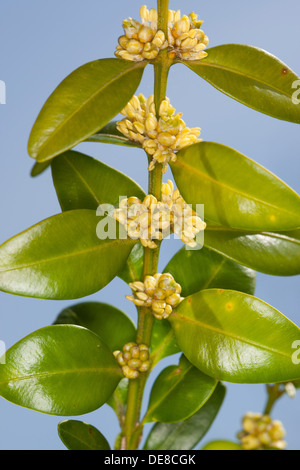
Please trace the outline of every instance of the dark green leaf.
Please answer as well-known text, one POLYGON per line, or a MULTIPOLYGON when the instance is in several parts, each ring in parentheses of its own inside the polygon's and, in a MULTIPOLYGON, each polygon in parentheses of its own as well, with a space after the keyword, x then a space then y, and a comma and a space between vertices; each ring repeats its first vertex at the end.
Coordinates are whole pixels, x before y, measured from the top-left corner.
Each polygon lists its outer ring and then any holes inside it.
POLYGON ((188 250, 184 247, 178 251, 168 264, 164 271, 172 274, 174 278, 182 287, 182 296, 185 297, 204 289, 215 288, 219 288, 230 289, 244 292, 250 294, 254 294, 256 276, 254 271, 243 267, 236 263, 208 248, 204 247, 200 250, 188 250))
POLYGON ((122 311, 108 304, 97 302, 84 302, 76 305, 73 305, 65 309, 60 313, 55 322, 57 324, 73 324, 82 326, 96 333, 109 348, 113 352, 122 348, 126 343, 135 341, 136 331, 134 324, 122 311))
MULTIPOLYGON (((68 299, 82 297, 93 293, 99 290, 109 283, 123 267, 135 242, 128 239, 119 239, 118 228, 114 219, 107 218, 97 219, 95 212, 90 210, 78 210, 65 212, 45 220, 9 240, 0 247, 0 290, 14 294, 32 297, 58 299, 68 299), (116 239, 99 239, 96 233, 102 223, 110 223, 113 230, 117 228, 114 235, 116 239)), ((122 231, 120 226, 120 236, 127 236, 122 231)))
POLYGON ((48 99, 42 109, 34 125, 30 135, 28 146, 29 154, 40 162, 48 160, 73 147, 96 133, 102 128, 125 107, 139 85, 146 63, 135 63, 117 59, 102 59, 87 63, 70 74, 56 89, 48 99))
POLYGON ((208 431, 217 415, 225 397, 226 388, 219 382, 214 392, 210 398, 202 408, 187 420, 175 423, 157 423, 150 432, 145 444, 145 449, 150 450, 191 450, 195 448, 208 431))
POLYGON ((126 197, 135 196, 144 199, 145 195, 144 191, 133 180, 116 170, 93 158, 78 152, 73 151, 69 151, 52 161, 52 172, 53 180, 59 201, 63 211, 78 209, 97 209, 99 205, 103 204, 114 206, 118 205, 120 196, 126 197))
POLYGON ((110 450, 110 446, 105 438, 98 429, 91 425, 81 421, 73 420, 66 420, 58 423, 58 433, 61 440, 64 444, 69 450, 82 450, 86 451, 95 450, 110 450))
POLYGON ((200 409, 207 401, 215 390, 218 381, 202 373, 196 368, 195 368, 183 355, 178 366, 172 365, 163 370, 156 379, 151 391, 147 413, 143 421, 146 423, 155 421, 167 423, 182 421, 188 418, 200 409))
POLYGON ((293 83, 299 78, 288 66, 272 55, 261 49, 247 45, 235 44, 225 44, 207 50, 208 56, 199 62, 184 62, 188 67, 219 90, 234 99, 258 111, 279 119, 293 122, 300 123, 300 107, 296 105, 293 99, 294 88, 293 83))
POLYGON ((41 412, 63 416, 73 416, 90 412, 102 406, 111 395, 122 377, 122 373, 112 353, 96 334, 82 327, 71 325, 54 325, 35 331, 17 343, 6 352, 6 363, 0 367, 0 395, 12 403, 41 412))
POLYGON ((225 227, 213 227, 208 225, 205 232, 204 241, 205 245, 223 254, 233 260, 257 271, 272 275, 285 276, 290 276, 300 274, 300 230, 278 233, 256 232, 247 232, 239 230, 229 229, 225 227))
POLYGON ((87 142, 100 143, 105 143, 133 147, 142 147, 136 142, 132 141, 128 139, 121 133, 117 129, 116 125, 117 121, 114 121, 109 123, 97 133, 86 139, 87 142))
POLYGON ((284 183, 264 168, 235 150, 220 144, 209 142, 204 142, 190 146, 178 152, 178 160, 171 165, 172 171, 180 192, 187 203, 193 205, 195 209, 197 204, 204 204, 205 212, 205 217, 211 221, 221 225, 244 230, 261 231, 278 231, 293 230, 300 227, 300 197, 284 183))
POLYGON ((237 383, 273 383, 290 381, 300 379, 300 366, 293 361, 293 345, 300 337, 300 329, 279 312, 264 302, 256 298, 240 292, 220 289, 211 289, 202 291, 183 300, 169 318, 174 330, 177 341, 183 352, 189 361, 205 373, 220 380, 237 383))

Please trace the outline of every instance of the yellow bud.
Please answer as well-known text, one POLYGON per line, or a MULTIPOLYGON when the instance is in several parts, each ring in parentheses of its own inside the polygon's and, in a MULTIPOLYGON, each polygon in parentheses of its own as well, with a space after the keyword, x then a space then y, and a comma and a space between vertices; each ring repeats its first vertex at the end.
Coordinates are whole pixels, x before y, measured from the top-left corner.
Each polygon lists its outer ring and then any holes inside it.
POLYGON ((146 43, 151 41, 153 39, 154 35, 154 31, 148 26, 142 26, 139 31, 138 34, 138 38, 142 43, 146 43))

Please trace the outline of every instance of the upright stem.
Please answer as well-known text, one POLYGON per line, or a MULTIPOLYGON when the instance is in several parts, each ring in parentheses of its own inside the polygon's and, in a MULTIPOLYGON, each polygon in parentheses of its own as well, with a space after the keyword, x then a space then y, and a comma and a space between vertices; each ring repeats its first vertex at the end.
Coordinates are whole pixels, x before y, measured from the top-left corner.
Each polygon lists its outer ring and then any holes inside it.
MULTIPOLYGON (((131 450, 137 449, 142 433, 143 428, 139 422, 144 388, 148 377, 148 373, 141 373, 138 378, 130 381, 129 386, 125 424, 126 449, 131 450)), ((162 101, 166 98, 167 82, 168 74, 170 66, 167 50, 163 50, 160 54, 154 65, 154 99, 157 115, 162 101)), ((154 318, 149 308, 139 308, 137 335, 136 342, 139 344, 143 343, 150 346, 152 330, 154 318)), ((144 257, 143 278, 148 275, 152 275, 157 273, 160 247, 160 242, 157 242, 157 249, 144 248, 144 257)), ((151 194, 161 201, 162 169, 162 164, 156 164, 154 169, 149 172, 148 183, 148 194, 151 194)), ((163 31, 167 38, 168 30, 168 20, 169 0, 158 0, 158 29, 163 31)))

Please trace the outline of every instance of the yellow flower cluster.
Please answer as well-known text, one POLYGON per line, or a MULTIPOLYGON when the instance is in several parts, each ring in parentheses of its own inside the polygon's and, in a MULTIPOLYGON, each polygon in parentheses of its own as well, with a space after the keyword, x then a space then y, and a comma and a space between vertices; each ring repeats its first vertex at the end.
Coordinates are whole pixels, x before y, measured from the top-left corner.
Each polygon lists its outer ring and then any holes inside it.
POLYGON ((199 138, 201 129, 197 127, 193 128, 188 128, 182 118, 182 113, 175 113, 175 108, 172 107, 168 98, 162 101, 159 110, 159 118, 157 120, 153 94, 147 100, 142 93, 138 96, 134 96, 127 105, 120 113, 126 117, 121 121, 117 122, 117 129, 129 139, 142 145, 144 149, 152 158, 151 162, 149 166, 149 171, 153 170, 156 162, 163 164, 163 172, 167 171, 167 165, 169 161, 175 162, 177 158, 176 152, 185 147, 201 141, 199 138))
POLYGON ((286 446, 286 442, 283 440, 286 434, 281 422, 276 420, 272 420, 270 416, 257 413, 247 413, 242 420, 243 431, 237 435, 241 441, 244 450, 264 450, 273 449, 284 450, 286 446))
POLYGON ((131 18, 129 18, 123 21, 124 34, 119 39, 119 43, 116 49, 115 55, 123 59, 133 61, 138 61, 155 59, 160 51, 168 46, 165 35, 162 31, 158 31, 157 28, 158 15, 155 9, 148 10, 145 5, 140 9, 141 23, 131 18))
POLYGON ((141 23, 131 18, 124 20, 123 24, 124 34, 119 39, 119 43, 116 49, 115 55, 123 59, 133 61, 151 60, 156 58, 160 51, 168 47, 168 53, 170 58, 174 59, 176 58, 184 60, 200 60, 208 55, 204 50, 207 46, 209 42, 208 38, 201 29, 202 21, 199 21, 197 16, 193 11, 191 14, 181 16, 180 10, 177 11, 169 10, 168 25, 168 37, 166 38, 164 32, 158 29, 158 12, 154 9, 148 10, 146 6, 142 6, 140 10, 141 23))
POLYGON ((140 372, 147 372, 150 368, 151 364, 149 358, 149 347, 143 344, 137 344, 132 342, 124 345, 123 351, 116 351, 113 353, 118 362, 122 369, 124 376, 130 379, 135 379, 139 376, 140 372))
POLYGON ((197 233, 205 229, 206 225, 193 209, 186 203, 180 194, 178 189, 174 189, 172 181, 168 180, 168 183, 162 183, 162 201, 158 201, 153 195, 147 195, 142 201, 136 197, 132 197, 124 199, 120 202, 119 208, 115 209, 113 216, 118 222, 124 226, 128 234, 131 239, 140 239, 143 246, 153 249, 158 248, 154 240, 161 240, 173 232, 181 239, 181 241, 191 247, 195 247, 197 243, 195 240, 197 233))
POLYGON ((172 311, 183 299, 180 295, 181 291, 181 286, 177 283, 175 281, 172 275, 168 273, 162 274, 158 273, 153 276, 146 276, 143 283, 138 281, 129 284, 133 292, 134 296, 126 296, 127 299, 131 301, 136 305, 142 307, 150 307, 156 319, 164 319, 168 318, 172 311))

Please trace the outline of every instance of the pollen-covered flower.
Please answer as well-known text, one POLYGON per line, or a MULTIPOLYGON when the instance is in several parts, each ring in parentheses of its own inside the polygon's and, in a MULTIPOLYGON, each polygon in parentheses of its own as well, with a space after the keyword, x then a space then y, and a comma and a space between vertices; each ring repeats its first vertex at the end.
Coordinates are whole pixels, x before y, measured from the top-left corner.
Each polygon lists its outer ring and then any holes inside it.
POLYGON ((144 247, 154 249, 158 247, 156 241, 160 241, 174 232, 181 240, 181 241, 191 247, 196 247, 196 235, 206 228, 206 224, 188 204, 184 200, 180 194, 178 188, 174 190, 174 186, 171 180, 162 184, 162 200, 158 201, 153 195, 147 195, 143 201, 135 197, 126 198, 121 201, 119 206, 113 213, 114 218, 125 227, 128 235, 131 239, 139 239, 144 247))
POLYGON ((141 22, 139 22, 131 18, 124 20, 123 23, 124 34, 119 39, 119 43, 116 49, 115 55, 125 60, 134 61, 151 60, 156 58, 160 50, 166 48, 168 44, 164 33, 157 29, 157 20, 158 18, 157 11, 153 9, 148 10, 146 6, 142 6, 140 10, 141 22))
POLYGON ((162 319, 168 318, 172 311, 183 299, 180 295, 181 293, 181 286, 177 283, 175 281, 172 275, 168 273, 162 274, 158 273, 153 276, 146 276, 143 282, 135 282, 129 284, 133 292, 133 296, 126 296, 127 299, 131 301, 136 305, 142 307, 147 307, 151 308, 155 318, 162 319))
POLYGON ((286 434, 283 426, 281 422, 277 420, 272 420, 270 416, 257 413, 249 413, 244 416, 242 423, 243 429, 238 435, 239 440, 240 439, 244 450, 264 450, 273 449, 284 450, 286 446, 286 442, 283 440, 286 434))
POLYGON ((124 345, 123 350, 121 351, 114 351, 114 355, 122 369, 124 376, 130 379, 135 379, 139 376, 140 372, 147 372, 150 368, 151 364, 149 359, 150 355, 148 346, 141 344, 137 344, 132 342, 124 345))
POLYGON ((203 22, 198 20, 198 16, 193 12, 188 15, 181 16, 180 10, 177 11, 169 10, 168 29, 168 38, 169 56, 172 58, 178 58, 184 60, 200 60, 207 56, 207 53, 203 51, 208 45, 209 39, 201 29, 201 26, 203 22))
POLYGON ((138 96, 134 96, 127 105, 121 112, 125 118, 117 123, 118 130, 129 139, 142 145, 147 154, 152 157, 149 167, 149 171, 154 169, 156 162, 163 164, 163 172, 167 171, 167 165, 169 161, 175 162, 177 158, 176 153, 183 148, 201 141, 198 137, 200 136, 201 129, 197 127, 193 128, 188 128, 182 118, 182 113, 175 113, 175 109, 172 107, 168 98, 162 101, 159 110, 159 117, 157 120, 153 94, 147 100, 142 93, 138 96))
POLYGON ((124 34, 119 39, 119 43, 116 49, 115 55, 126 60, 134 61, 151 60, 155 59, 160 51, 168 47, 168 53, 170 58, 176 58, 184 60, 200 60, 208 55, 204 50, 207 46, 209 42, 208 38, 201 29, 202 21, 199 21, 197 15, 193 12, 188 15, 181 16, 180 10, 177 11, 169 10, 168 23, 168 37, 166 38, 164 32, 158 29, 158 12, 154 9, 148 10, 146 6, 142 6, 140 10, 141 22, 130 18, 124 20, 123 24, 124 34))

